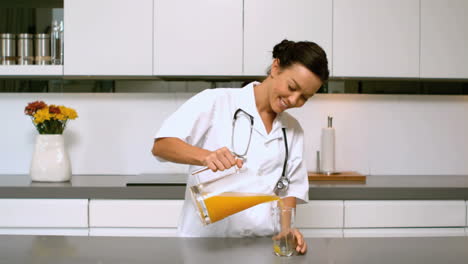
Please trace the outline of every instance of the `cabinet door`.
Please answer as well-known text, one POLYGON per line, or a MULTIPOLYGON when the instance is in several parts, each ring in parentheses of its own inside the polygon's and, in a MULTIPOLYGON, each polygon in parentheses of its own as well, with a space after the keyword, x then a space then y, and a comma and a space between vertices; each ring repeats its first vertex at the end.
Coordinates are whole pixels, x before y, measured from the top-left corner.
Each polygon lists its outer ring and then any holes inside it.
POLYGON ((137 0, 133 1, 123 0, 64 0, 65 43, 64 52, 64 75, 152 75, 152 45, 153 33, 152 29, 153 7, 153 0, 137 0))
POLYGON ((89 236, 89 232, 88 228, 32 228, 28 227, 26 228, 0 228, 0 235, 25 235, 46 236, 89 236))
POLYGON ((136 237, 177 237, 177 227, 155 228, 144 228, 138 227, 134 228, 122 227, 115 228, 103 227, 91 227, 89 230, 89 236, 112 236, 123 237, 127 236, 136 237))
POLYGON ((463 227, 452 227, 450 228, 361 228, 343 229, 343 237, 432 237, 465 236, 465 232, 463 227))
POLYGON ((285 39, 297 41, 304 40, 316 42, 326 51, 329 62, 330 70, 332 59, 332 1, 326 0, 245 0, 244 7, 244 75, 265 75, 268 67, 272 64, 272 52, 274 45, 285 39))
POLYGON ((444 1, 436 0, 421 0, 421 78, 468 78, 468 66, 467 68, 468 54, 466 44, 468 41, 468 16, 465 15, 468 13, 468 1, 464 0, 448 0, 444 1))
POLYGON ((343 213, 344 208, 343 201, 310 201, 306 204, 297 206, 296 219, 296 226, 299 228, 343 228, 343 213))
POLYGON ((345 218, 344 222, 345 228, 406 227, 461 227, 465 226, 465 201, 345 201, 345 218))
POLYGON ((347 77, 345 76, 356 77, 360 76, 367 77, 419 77, 419 0, 334 0, 333 11, 333 51, 334 55, 333 76, 347 77))
POLYGON ((88 228, 88 199, 0 199, 0 227, 17 228, 88 228))
POLYGON ((154 0, 154 75, 240 75, 242 71, 242 0, 200 0, 196 1, 188 0, 154 0))
POLYGON ((178 223, 179 216, 182 210, 183 200, 97 200, 90 200, 89 211, 89 223, 90 227, 123 228, 176 228, 178 223))

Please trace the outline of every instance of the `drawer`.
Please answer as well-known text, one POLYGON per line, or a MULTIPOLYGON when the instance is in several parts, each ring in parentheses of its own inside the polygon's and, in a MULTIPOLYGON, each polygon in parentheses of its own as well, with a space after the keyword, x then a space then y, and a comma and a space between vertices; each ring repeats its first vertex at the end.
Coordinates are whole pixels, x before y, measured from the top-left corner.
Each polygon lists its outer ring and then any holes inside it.
POLYGON ((1 214, 0 221, 0 227, 48 227, 61 228, 74 227, 88 227, 88 199, 0 199, 0 210, 1 214))
POLYGON ((133 237, 177 237, 177 228, 173 227, 174 228, 137 228, 119 227, 115 228, 105 227, 94 227, 89 229, 89 236, 102 236, 133 237))
POLYGON ((309 201, 309 203, 297 206, 296 213, 296 227, 301 228, 343 228, 343 212, 344 208, 343 201, 309 201))
POLYGON ((345 228, 390 227, 456 227, 465 225, 465 201, 396 201, 344 201, 345 211, 345 218, 344 222, 345 228))
POLYGON ((369 228, 343 229, 344 237, 438 237, 461 236, 465 236, 465 231, 463 227, 451 227, 447 228, 369 228))
POLYGON ((29 228, 31 227, 23 228, 14 228, 8 227, 10 228, 0 228, 0 235, 23 235, 46 236, 89 236, 89 230, 87 227, 81 228, 29 228))
POLYGON ((89 227, 160 227, 164 228, 173 227, 177 227, 179 217, 182 210, 183 200, 97 200, 90 200, 89 211, 89 227))

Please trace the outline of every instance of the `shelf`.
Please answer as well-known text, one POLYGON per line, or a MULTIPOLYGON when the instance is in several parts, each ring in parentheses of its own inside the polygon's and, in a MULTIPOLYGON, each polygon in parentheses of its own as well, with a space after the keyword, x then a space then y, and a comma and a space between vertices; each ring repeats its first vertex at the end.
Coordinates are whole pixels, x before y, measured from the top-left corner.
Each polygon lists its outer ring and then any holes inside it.
POLYGON ((58 76, 63 77, 63 65, 0 65, 0 78, 3 77, 19 76, 23 77, 28 76, 58 76))

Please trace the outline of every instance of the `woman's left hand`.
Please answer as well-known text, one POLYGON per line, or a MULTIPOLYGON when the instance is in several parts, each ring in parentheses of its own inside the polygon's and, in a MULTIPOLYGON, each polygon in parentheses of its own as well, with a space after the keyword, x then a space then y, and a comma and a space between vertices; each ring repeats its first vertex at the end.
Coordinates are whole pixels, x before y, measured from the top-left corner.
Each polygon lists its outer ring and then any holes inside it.
POLYGON ((296 250, 299 254, 305 254, 307 251, 307 246, 306 242, 303 237, 303 236, 299 230, 297 229, 293 229, 295 240, 296 238, 296 245, 297 243, 296 250))

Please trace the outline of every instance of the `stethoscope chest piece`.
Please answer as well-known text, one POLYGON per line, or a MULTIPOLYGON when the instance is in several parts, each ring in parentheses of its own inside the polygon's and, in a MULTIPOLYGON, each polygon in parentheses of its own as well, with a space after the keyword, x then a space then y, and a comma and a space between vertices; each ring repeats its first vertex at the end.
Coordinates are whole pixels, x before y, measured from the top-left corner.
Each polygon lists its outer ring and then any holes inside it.
POLYGON ((274 192, 277 193, 286 191, 288 189, 290 182, 288 178, 284 176, 282 176, 277 183, 275 187, 275 188, 274 192))

